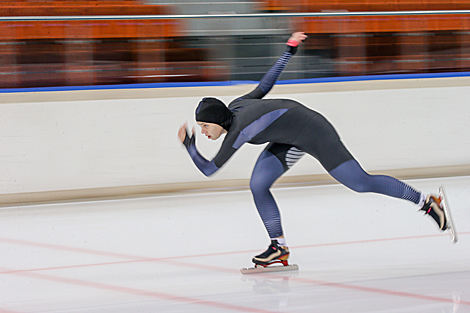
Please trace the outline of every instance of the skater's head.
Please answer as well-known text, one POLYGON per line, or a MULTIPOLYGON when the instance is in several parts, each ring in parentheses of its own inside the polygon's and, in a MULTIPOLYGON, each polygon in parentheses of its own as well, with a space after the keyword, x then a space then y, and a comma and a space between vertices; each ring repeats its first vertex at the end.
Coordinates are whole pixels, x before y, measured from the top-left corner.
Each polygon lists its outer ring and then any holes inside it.
POLYGON ((201 100, 196 109, 195 115, 197 123, 209 123, 218 125, 222 127, 226 132, 229 128, 232 120, 232 113, 226 106, 223 102, 216 98, 206 97, 201 100))
POLYGON ((195 112, 197 124, 201 127, 201 133, 205 135, 210 139, 215 140, 219 138, 222 134, 226 133, 230 126, 232 119, 232 115, 231 111, 227 108, 223 102, 215 98, 208 97, 201 100, 195 112))

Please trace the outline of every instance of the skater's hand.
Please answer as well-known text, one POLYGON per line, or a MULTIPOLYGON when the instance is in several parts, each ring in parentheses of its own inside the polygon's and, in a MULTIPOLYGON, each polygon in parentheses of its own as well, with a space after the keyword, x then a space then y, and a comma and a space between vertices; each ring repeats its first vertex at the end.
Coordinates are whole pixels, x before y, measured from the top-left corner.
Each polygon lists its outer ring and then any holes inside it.
POLYGON ((178 133, 178 137, 182 144, 183 142, 184 144, 184 141, 187 135, 187 123, 184 123, 184 125, 180 127, 178 133))
POLYGON ((306 36, 304 32, 296 32, 292 34, 287 43, 289 45, 294 46, 298 46, 301 42, 307 38, 307 34, 306 36))
POLYGON ((192 132, 192 136, 190 137, 188 136, 187 127, 187 123, 183 123, 185 124, 179 128, 178 134, 178 138, 181 142, 181 143, 185 144, 185 140, 187 142, 188 140, 195 136, 195 130, 193 126, 192 132), (185 138, 188 137, 190 138, 185 138))

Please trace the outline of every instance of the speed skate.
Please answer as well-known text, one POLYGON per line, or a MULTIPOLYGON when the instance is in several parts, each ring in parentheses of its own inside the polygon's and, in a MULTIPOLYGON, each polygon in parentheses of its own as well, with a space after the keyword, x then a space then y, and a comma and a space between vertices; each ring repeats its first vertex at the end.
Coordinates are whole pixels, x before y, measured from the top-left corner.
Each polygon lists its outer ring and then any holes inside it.
POLYGON ((290 271, 294 271, 299 270, 299 266, 296 264, 288 264, 287 260, 283 261, 276 261, 268 265, 255 264, 255 266, 250 268, 243 268, 240 270, 242 274, 247 274, 262 273, 271 272, 290 271))
POLYGON ((443 186, 442 185, 439 189, 439 196, 441 200, 442 207, 444 211, 445 216, 447 223, 447 227, 452 238, 452 241, 454 244, 457 243, 458 239, 457 233, 455 229, 453 220, 450 211, 449 207, 445 193, 443 186))

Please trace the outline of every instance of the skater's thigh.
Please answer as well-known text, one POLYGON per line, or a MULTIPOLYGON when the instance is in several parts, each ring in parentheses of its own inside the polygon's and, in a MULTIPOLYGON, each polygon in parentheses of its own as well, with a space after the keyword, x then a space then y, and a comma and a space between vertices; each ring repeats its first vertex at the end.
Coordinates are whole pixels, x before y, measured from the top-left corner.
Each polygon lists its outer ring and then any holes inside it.
POLYGON ((311 119, 305 127, 303 133, 299 135, 296 141, 296 146, 303 151, 315 157, 328 172, 335 168, 339 165, 354 158, 342 142, 337 132, 331 123, 319 113, 311 119))
MULTIPOLYGON (((258 188, 269 187, 284 173, 298 161, 305 153, 290 145, 274 143, 270 143, 260 155, 255 165, 252 176, 250 185, 256 185, 258 188)), ((252 186, 252 188, 256 186, 252 186)))

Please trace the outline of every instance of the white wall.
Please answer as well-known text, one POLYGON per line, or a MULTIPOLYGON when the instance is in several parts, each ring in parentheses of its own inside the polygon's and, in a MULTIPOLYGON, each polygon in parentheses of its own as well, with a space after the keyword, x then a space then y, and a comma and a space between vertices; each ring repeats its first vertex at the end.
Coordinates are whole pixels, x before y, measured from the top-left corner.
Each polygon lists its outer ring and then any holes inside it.
MULTIPOLYGON (((221 180, 248 179, 257 157, 263 146, 244 146, 217 174, 208 179, 197 170, 176 137, 178 127, 186 121, 194 127, 194 109, 202 96, 217 96, 227 103, 236 97, 251 90, 255 85, 242 86, 75 91, 3 94, 0 103, 0 195, 53 191, 193 182, 215 182, 221 180)), ((367 170, 382 170, 462 165, 470 164, 470 86, 470 78, 446 78, 442 79, 419 79, 292 85, 277 85, 268 97, 295 99, 324 114, 335 126, 346 145, 367 170)), ((325 172, 312 157, 305 157, 287 174, 292 176, 322 174, 325 172)), ((197 143, 202 154, 211 159, 220 144, 198 136, 197 143)))

